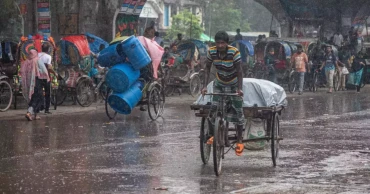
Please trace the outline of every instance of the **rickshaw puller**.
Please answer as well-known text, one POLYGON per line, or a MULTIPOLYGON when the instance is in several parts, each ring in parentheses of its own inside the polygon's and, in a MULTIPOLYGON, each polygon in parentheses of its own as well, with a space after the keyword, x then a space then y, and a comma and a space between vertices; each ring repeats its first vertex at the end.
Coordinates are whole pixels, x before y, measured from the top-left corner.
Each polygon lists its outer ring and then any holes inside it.
MULTIPOLYGON (((231 103, 232 105, 231 110, 226 113, 225 117, 226 121, 236 123, 237 125, 237 141, 235 151, 236 155, 240 156, 244 149, 244 144, 242 143, 243 137, 242 137, 244 122, 245 124, 243 109, 243 97, 242 99, 243 94, 242 87, 243 77, 241 63, 241 58, 240 53, 238 49, 229 45, 228 46, 229 38, 228 34, 224 31, 218 31, 215 36, 216 46, 210 47, 207 53, 207 60, 205 72, 206 74, 205 78, 204 83, 209 83, 209 76, 212 65, 213 64, 216 70, 216 79, 214 80, 213 91, 215 93, 237 93, 240 95, 235 97, 231 97, 231 103)), ((213 100, 212 104, 218 106, 220 96, 213 96, 213 100)), ((207 85, 202 90, 202 95, 205 95, 207 92, 207 85)), ((207 142, 207 144, 212 144, 213 140, 212 136, 207 142)), ((213 136, 213 132, 211 129, 211 133, 213 136)))

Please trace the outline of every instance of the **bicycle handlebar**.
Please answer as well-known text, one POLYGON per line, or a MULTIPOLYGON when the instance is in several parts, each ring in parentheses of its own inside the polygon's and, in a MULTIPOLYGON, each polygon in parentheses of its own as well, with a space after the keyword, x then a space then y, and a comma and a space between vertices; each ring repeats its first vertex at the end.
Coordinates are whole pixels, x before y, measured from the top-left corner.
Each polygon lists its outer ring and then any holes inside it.
POLYGON ((224 96, 241 96, 237 93, 207 93, 204 95, 209 95, 224 96))

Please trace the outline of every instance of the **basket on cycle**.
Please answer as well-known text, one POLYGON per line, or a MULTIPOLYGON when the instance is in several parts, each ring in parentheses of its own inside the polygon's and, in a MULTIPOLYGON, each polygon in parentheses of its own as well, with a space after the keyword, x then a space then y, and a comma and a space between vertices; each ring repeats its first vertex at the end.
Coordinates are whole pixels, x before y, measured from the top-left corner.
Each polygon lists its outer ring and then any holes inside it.
POLYGON ((202 87, 202 83, 204 79, 204 69, 206 62, 206 58, 208 47, 206 44, 199 40, 189 40, 180 42, 177 46, 179 56, 177 57, 182 59, 168 59, 169 63, 163 66, 164 71, 165 87, 165 92, 167 96, 172 95, 176 89, 186 89, 190 95, 194 97, 199 94, 202 87), (172 66, 176 61, 183 61, 176 66, 172 66))
POLYGON ((247 78, 252 78, 254 77, 253 73, 254 63, 254 49, 253 44, 249 41, 243 40, 239 40, 232 43, 230 44, 233 46, 237 48, 240 52, 242 64, 242 66, 244 73, 244 77, 247 78))
POLYGON ((145 110, 144 106, 146 106, 149 116, 152 120, 155 120, 163 114, 165 101, 162 83, 163 79, 154 77, 156 75, 154 66, 159 64, 160 60, 153 60, 153 57, 161 58, 163 54, 163 48, 156 43, 143 37, 137 37, 139 38, 133 36, 125 38, 121 41, 114 42, 107 48, 101 51, 98 57, 99 64, 110 68, 106 76, 106 84, 108 88, 106 93, 105 108, 107 116, 111 119, 114 119, 117 113, 129 115, 136 106, 141 106, 141 110, 145 110))
MULTIPOLYGON (((244 78, 243 83, 243 90, 245 90, 243 101, 243 108, 244 116, 248 123, 253 118, 261 118, 264 124, 265 135, 255 138, 248 138, 251 136, 244 136, 247 131, 247 122, 243 134, 243 143, 263 141, 269 141, 270 143, 273 166, 276 166, 279 153, 279 144, 282 137, 280 127, 280 116, 285 106, 287 105, 285 92, 283 88, 277 85, 267 81, 250 78, 244 78)), ((208 98, 199 97, 197 102, 190 106, 192 110, 196 111, 195 116, 200 117, 201 119, 200 134, 200 147, 201 157, 204 164, 207 164, 210 157, 211 149, 213 150, 213 155, 214 171, 217 176, 221 174, 222 164, 222 160, 227 152, 234 147, 234 144, 237 142, 236 127, 230 127, 230 125, 224 118, 229 100, 228 98, 237 96, 237 94, 220 93, 222 94, 211 93, 213 85, 211 82, 207 88, 210 93, 208 98), (224 107, 216 107, 212 105, 210 96, 214 95, 221 96, 219 105, 224 105, 224 107), (213 145, 207 144, 208 139, 213 135, 213 145), (224 148, 229 148, 226 152, 224 148)))
POLYGON ((13 77, 17 74, 18 70, 18 68, 16 64, 17 42, 17 41, 10 39, 4 39, 0 40, 0 113, 9 109, 11 105, 13 97, 13 77))

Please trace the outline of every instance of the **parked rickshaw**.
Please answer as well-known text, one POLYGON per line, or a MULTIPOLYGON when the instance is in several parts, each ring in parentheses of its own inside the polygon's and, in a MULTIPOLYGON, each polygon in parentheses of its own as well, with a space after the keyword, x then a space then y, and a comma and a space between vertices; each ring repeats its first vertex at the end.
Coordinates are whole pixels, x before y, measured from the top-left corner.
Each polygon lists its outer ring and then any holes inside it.
POLYGON ((239 40, 232 43, 230 44, 233 46, 237 48, 240 52, 241 56, 242 66, 244 73, 244 77, 248 78, 252 78, 254 77, 253 73, 254 61, 254 48, 251 42, 249 41, 243 40, 239 40))
POLYGON ((272 41, 264 41, 260 42, 255 45, 255 65, 253 70, 255 78, 262 79, 268 79, 269 75, 268 67, 264 62, 264 58, 270 48, 273 48, 275 52, 275 70, 278 82, 278 83, 283 84, 287 84, 289 80, 290 70, 290 61, 292 54, 292 50, 288 43, 284 41, 278 41, 274 40, 272 41))
POLYGON ((93 102, 95 97, 94 92, 94 88, 92 79, 88 75, 94 65, 94 59, 90 51, 89 45, 87 39, 85 35, 72 35, 63 37, 57 44, 57 62, 59 66, 57 70, 59 75, 59 86, 57 94, 57 101, 51 103, 55 103, 60 106, 68 96, 72 97, 73 101, 77 101, 81 106, 86 107, 90 106, 93 102))
POLYGON ((0 40, 0 113, 9 109, 11 105, 13 97, 13 89, 12 85, 13 81, 13 76, 17 74, 16 56, 17 48, 17 43, 15 40, 5 39, 4 40, 0 40))
MULTIPOLYGON (((14 101, 14 107, 16 110, 18 102, 17 96, 22 96, 26 99, 28 98, 23 95, 21 85, 22 79, 19 73, 18 72, 20 70, 22 62, 25 61, 28 56, 29 51, 31 47, 35 48, 38 52, 41 52, 41 47, 45 44, 49 46, 49 51, 46 53, 49 54, 52 58, 52 64, 54 69, 56 69, 57 68, 56 57, 55 53, 56 47, 54 40, 52 37, 43 36, 43 37, 37 34, 38 35, 26 37, 21 37, 20 43, 19 43, 17 51, 17 72, 13 77, 14 101)), ((55 75, 51 75, 52 80, 51 81, 51 101, 53 101, 53 97, 55 97, 55 93, 57 90, 58 86, 57 79, 55 75)), ((54 105, 54 109, 56 109, 56 105, 54 105)))
POLYGON ((165 92, 167 96, 171 96, 176 89, 184 89, 188 90, 189 94, 194 97, 199 93, 202 88, 202 80, 204 73, 203 74, 206 61, 206 54, 208 49, 207 45, 198 40, 190 40, 186 41, 182 41, 177 47, 179 53, 183 60, 183 63, 182 63, 176 67, 171 67, 173 66, 167 64, 163 68, 165 72, 165 77, 164 75, 165 83, 165 92), (193 67, 193 69, 190 68, 193 67))

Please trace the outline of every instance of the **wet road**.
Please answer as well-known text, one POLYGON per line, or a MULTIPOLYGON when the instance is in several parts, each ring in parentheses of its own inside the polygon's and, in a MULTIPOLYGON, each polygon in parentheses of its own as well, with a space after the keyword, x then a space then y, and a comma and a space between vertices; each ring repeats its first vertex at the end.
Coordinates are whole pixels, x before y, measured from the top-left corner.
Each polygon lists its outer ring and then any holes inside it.
POLYGON ((115 121, 108 121, 102 109, 97 111, 71 114, 55 114, 40 121, 27 122, 24 118, 0 118, 0 193, 7 193, 370 193, 370 120, 369 99, 370 87, 360 94, 356 94, 352 91, 329 94, 323 92, 298 96, 294 95, 289 97, 289 106, 283 113, 281 128, 285 139, 281 142, 280 157, 277 168, 273 168, 268 146, 264 151, 245 151, 241 157, 237 157, 232 151, 227 154, 223 163, 223 173, 221 177, 215 177, 211 160, 208 165, 202 165, 199 150, 199 133, 200 119, 195 117, 189 106, 194 100, 189 97, 173 97, 166 106, 164 117, 155 122, 151 122, 146 112, 135 111, 131 116, 118 116, 115 121), (152 189, 157 187, 166 188, 167 191, 152 189))

